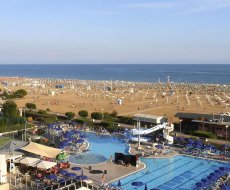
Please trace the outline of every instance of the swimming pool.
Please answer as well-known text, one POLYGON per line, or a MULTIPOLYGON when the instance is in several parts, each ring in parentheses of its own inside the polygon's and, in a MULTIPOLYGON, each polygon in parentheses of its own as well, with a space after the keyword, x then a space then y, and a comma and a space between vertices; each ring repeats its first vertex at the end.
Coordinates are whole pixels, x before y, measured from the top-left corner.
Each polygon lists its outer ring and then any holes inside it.
POLYGON ((76 164, 94 164, 103 162, 110 159, 111 154, 113 157, 115 152, 119 152, 123 153, 128 154, 129 147, 128 146, 123 139, 108 135, 97 135, 96 133, 88 132, 82 132, 81 135, 83 135, 85 139, 89 142, 90 145, 88 151, 79 155, 72 155, 69 157, 69 161, 76 164))
MULTIPOLYGON (((149 159, 145 158, 141 160, 147 165, 146 169, 127 177, 120 180, 123 189, 134 189, 134 187, 130 184, 135 181, 139 181, 147 185, 148 189, 154 188, 162 190, 187 190, 196 189, 195 184, 205 177, 206 179, 208 175, 218 169, 222 166, 229 167, 229 163, 224 163, 215 161, 196 158, 185 156, 176 156, 172 158, 162 159, 149 159)), ((144 189, 144 185, 140 187, 135 187, 135 189, 144 189)), ((117 181, 112 184, 117 185, 118 183, 117 181)))
MULTIPOLYGON (((121 179, 122 190, 123 189, 129 190, 134 189, 144 190, 144 186, 134 187, 130 184, 135 181, 139 181, 148 186, 148 189, 155 188, 162 190, 171 190, 175 189, 182 190, 186 190, 195 189, 195 184, 202 179, 207 177, 211 172, 213 172, 221 166, 226 167, 230 167, 230 164, 221 162, 190 157, 188 156, 175 156, 175 157, 164 159, 151 159, 143 158, 140 160, 146 164, 146 169, 121 179)), ((71 156, 75 163, 81 164, 81 163, 85 164, 87 157, 90 158, 90 155, 99 156, 91 160, 91 163, 94 163, 97 158, 101 157, 107 160, 116 152, 120 152, 128 155, 129 146, 123 140, 112 136, 105 136, 97 135, 94 133, 85 133, 84 131, 85 139, 90 143, 89 152, 81 154, 82 158, 75 156, 71 156)), ((117 186, 118 182, 117 181, 112 184, 117 186)), ((87 164, 89 164, 90 160, 87 164)), ((96 162, 98 163, 102 161, 96 162)))

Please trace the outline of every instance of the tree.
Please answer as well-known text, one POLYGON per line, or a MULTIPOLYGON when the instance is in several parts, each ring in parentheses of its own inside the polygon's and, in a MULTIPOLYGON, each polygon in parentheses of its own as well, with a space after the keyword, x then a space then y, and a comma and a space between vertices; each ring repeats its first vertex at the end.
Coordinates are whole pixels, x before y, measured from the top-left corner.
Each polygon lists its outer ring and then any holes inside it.
POLYGON ((65 116, 67 116, 67 119, 70 120, 74 118, 75 114, 76 113, 71 112, 67 112, 66 111, 65 116))
POLYGON ((3 105, 3 109, 2 111, 4 116, 9 117, 18 117, 19 115, 19 111, 15 102, 10 100, 6 101, 3 105))
POLYGON ((78 114, 80 117, 84 117, 84 118, 88 116, 88 112, 85 110, 80 110, 78 113, 78 114))
POLYGON ((22 89, 20 89, 16 91, 13 93, 13 96, 17 98, 21 98, 27 95, 27 94, 26 90, 22 89))
POLYGON ((26 103, 25 106, 26 108, 31 109, 36 109, 36 104, 32 103, 26 103))
POLYGON ((104 115, 100 112, 92 112, 91 114, 91 118, 98 120, 101 120, 103 116, 104 115))

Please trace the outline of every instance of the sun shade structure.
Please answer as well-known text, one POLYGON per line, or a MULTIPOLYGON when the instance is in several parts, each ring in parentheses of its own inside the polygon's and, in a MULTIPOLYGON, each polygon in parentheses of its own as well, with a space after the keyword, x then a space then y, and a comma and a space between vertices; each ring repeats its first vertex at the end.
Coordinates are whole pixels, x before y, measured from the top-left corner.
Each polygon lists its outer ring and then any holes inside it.
POLYGON ((54 158, 63 150, 55 148, 51 147, 50 147, 36 143, 32 142, 26 146, 22 148, 21 149, 28 152, 38 155, 48 157, 50 158, 54 158))
POLYGON ((30 166, 39 168, 40 169, 45 169, 46 170, 51 168, 56 165, 58 164, 55 162, 43 161, 39 161, 41 162, 36 162, 30 165, 30 166))
POLYGON ((19 163, 27 165, 30 165, 36 162, 40 161, 40 159, 31 157, 26 157, 18 161, 19 163))

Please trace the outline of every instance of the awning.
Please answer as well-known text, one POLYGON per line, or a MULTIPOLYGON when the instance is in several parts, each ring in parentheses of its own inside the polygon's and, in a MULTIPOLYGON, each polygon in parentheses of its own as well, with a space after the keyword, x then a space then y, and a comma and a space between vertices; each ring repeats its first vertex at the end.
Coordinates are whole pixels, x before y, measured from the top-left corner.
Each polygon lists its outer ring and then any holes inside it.
POLYGON ((49 169, 58 164, 56 162, 42 161, 40 160, 39 162, 35 162, 31 164, 30 165, 30 166, 35 167, 42 169, 49 169))
POLYGON ((89 188, 83 187, 78 188, 80 189, 76 189, 79 190, 91 190, 89 188))
POLYGON ((6 153, 5 156, 6 160, 12 160, 10 159, 14 160, 19 159, 23 156, 20 154, 19 155, 17 154, 6 153))
POLYGON ((28 152, 38 155, 43 156, 50 158, 55 158, 62 150, 60 149, 47 146, 32 142, 30 144, 22 148, 21 149, 28 152))
POLYGON ((18 161, 18 163, 25 164, 25 165, 29 165, 38 161, 40 161, 40 159, 31 157, 26 157, 18 161))

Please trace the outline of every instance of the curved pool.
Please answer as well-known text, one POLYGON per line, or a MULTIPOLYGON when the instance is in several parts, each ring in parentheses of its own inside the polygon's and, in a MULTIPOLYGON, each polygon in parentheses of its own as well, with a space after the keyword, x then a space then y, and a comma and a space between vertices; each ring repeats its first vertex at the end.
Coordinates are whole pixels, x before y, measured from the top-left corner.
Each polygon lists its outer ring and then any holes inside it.
POLYGON ((86 139, 89 143, 89 147, 87 152, 86 153, 82 153, 78 155, 72 155, 68 158, 71 163, 80 164, 97 164, 109 160, 112 155, 114 158, 114 153, 117 152, 128 154, 129 147, 125 141, 123 139, 108 135, 97 135, 96 133, 88 132, 82 132, 81 135, 83 135, 85 140, 86 139))

